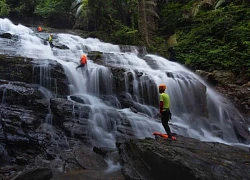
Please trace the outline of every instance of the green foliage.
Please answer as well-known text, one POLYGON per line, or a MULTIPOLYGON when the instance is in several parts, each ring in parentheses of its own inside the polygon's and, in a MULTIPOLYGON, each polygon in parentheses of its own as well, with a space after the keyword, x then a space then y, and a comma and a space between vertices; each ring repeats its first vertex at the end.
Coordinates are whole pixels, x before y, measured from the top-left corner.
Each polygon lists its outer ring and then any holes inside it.
POLYGON ((10 10, 8 5, 6 4, 6 0, 0 0, 0 16, 4 16, 8 15, 10 10))
POLYGON ((194 1, 190 1, 189 3, 185 4, 177 2, 171 2, 164 6, 159 7, 159 13, 160 17, 159 24, 159 28, 161 33, 166 36, 169 36, 173 34, 175 30, 181 27, 189 27, 190 25, 190 21, 189 17, 191 16, 190 13, 191 8, 194 1))
POLYGON ((245 73, 250 76, 250 36, 250 24, 249 20, 250 14, 250 10, 249 6, 242 5, 238 6, 232 4, 224 8, 210 11, 208 11, 199 13, 196 17, 192 19, 191 24, 188 28, 184 27, 180 27, 176 32, 177 36, 178 45, 173 48, 176 54, 176 60, 194 69, 202 69, 211 71, 217 69, 226 70, 230 70, 238 74, 245 73))
POLYGON ((116 21, 115 20, 113 28, 116 29, 112 31, 113 33, 111 34, 112 40, 119 44, 125 44, 135 45, 137 44, 138 34, 138 30, 130 28, 130 27, 123 25, 121 21, 116 21))
POLYGON ((36 5, 39 0, 6 0, 6 4, 10 7, 10 14, 14 14, 18 16, 33 16, 33 13, 36 5))
POLYGON ((69 12, 70 10, 72 1, 70 0, 41 0, 36 7, 35 12, 35 14, 37 14, 41 16, 46 18, 47 17, 52 13, 57 12, 69 12))

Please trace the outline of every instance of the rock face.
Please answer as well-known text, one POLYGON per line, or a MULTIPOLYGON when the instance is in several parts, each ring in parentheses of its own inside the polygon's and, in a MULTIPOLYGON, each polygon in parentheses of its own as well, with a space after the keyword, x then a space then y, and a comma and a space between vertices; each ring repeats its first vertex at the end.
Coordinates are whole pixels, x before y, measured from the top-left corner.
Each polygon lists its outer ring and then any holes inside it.
POLYGON ((13 180, 34 180, 32 179, 41 180, 47 180, 52 178, 53 176, 52 171, 48 168, 39 168, 35 169, 32 169, 13 178, 13 180))
MULTIPOLYGON (((92 140, 93 134, 92 129, 94 124, 89 119, 93 112, 91 108, 85 104, 84 100, 80 99, 77 95, 66 98, 69 94, 68 81, 61 65, 54 61, 49 60, 31 59, 20 57, 14 57, 6 55, 0 55, 0 179, 25 179, 37 176, 41 179, 51 179, 53 173, 53 179, 65 179, 65 177, 79 177, 87 179, 135 179, 162 179, 156 174, 161 173, 165 176, 174 179, 184 176, 195 179, 207 179, 207 177, 220 178, 226 177, 233 179, 237 176, 244 178, 249 174, 243 170, 241 175, 238 174, 239 169, 249 168, 249 155, 239 149, 224 145, 200 142, 189 138, 179 137, 177 141, 172 142, 156 141, 152 139, 127 141, 135 138, 136 131, 131 128, 131 121, 112 109, 106 111, 106 117, 112 125, 116 124, 115 135, 120 153, 120 157, 116 150, 103 147, 93 147, 92 140), (123 176, 120 171, 106 173, 109 164, 104 159, 108 157, 113 159, 118 164, 121 159, 123 176), (166 168, 169 172, 179 171, 172 174, 166 172, 166 168), (216 172, 216 175, 211 175, 212 170, 216 172), (217 159, 211 158, 211 155, 217 159)), ((143 114, 143 107, 137 106, 123 90, 127 88, 132 95, 134 89, 131 82, 135 80, 140 81, 140 88, 143 88, 145 94, 156 93, 154 82, 148 76, 137 71, 127 72, 128 87, 125 87, 125 69, 112 67, 109 63, 101 60, 103 55, 98 52, 89 53, 94 61, 109 68, 113 76, 112 90, 117 96, 106 95, 104 91, 100 90, 100 98, 104 101, 117 105, 121 108, 129 108, 138 114, 143 114), (146 82, 150 83, 146 89, 146 82)), ((157 106, 158 99, 151 100, 149 96, 144 99, 147 103, 157 106)), ((205 93, 204 86, 200 85, 198 91, 205 93)), ((204 96, 200 96, 199 104, 204 104, 204 96)), ((100 85, 105 85, 105 78, 100 78, 100 85)), ((206 114, 206 107, 204 107, 203 114, 206 114)))
POLYGON ((147 138, 142 140, 131 140, 124 143, 117 143, 119 149, 122 165, 123 165, 122 172, 125 178, 134 180, 141 179, 147 180, 160 179, 171 179, 175 180, 184 179, 201 179, 205 180, 218 179, 249 179, 250 175, 250 153, 235 147, 228 146, 220 143, 202 142, 191 138, 187 138, 179 136, 176 141, 171 141, 160 138, 156 140, 151 138, 147 138))
POLYGON ((247 116, 249 116, 250 114, 250 81, 247 79, 243 77, 239 78, 231 72, 221 71, 206 72, 201 70, 197 70, 196 73, 200 75, 202 77, 210 84, 214 86, 216 90, 225 96, 243 113, 247 116))

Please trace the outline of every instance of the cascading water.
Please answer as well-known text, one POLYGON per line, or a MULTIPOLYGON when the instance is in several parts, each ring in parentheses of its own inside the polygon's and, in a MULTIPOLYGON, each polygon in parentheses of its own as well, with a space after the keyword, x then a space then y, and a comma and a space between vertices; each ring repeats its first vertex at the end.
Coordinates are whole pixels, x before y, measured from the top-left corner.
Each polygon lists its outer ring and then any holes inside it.
MULTIPOLYGON (((84 39, 78 36, 69 34, 53 34, 55 42, 67 45, 69 49, 62 50, 55 48, 52 50, 49 45, 44 45, 44 39, 48 38, 46 33, 36 33, 29 28, 19 25, 15 25, 7 19, 0 19, 0 30, 18 36, 19 40, 14 43, 10 40, 12 44, 15 48, 7 46, 3 47, 1 53, 7 52, 25 57, 43 60, 55 60, 63 66, 69 82, 70 93, 67 99, 74 101, 72 97, 74 96, 82 99, 84 103, 83 107, 90 107, 91 111, 89 116, 89 120, 92 130, 92 137, 93 145, 111 147, 115 147, 116 138, 115 132, 121 123, 117 119, 116 123, 108 118, 111 111, 117 113, 117 117, 121 117, 125 118, 130 122, 132 130, 138 138, 151 137, 154 131, 164 131, 160 121, 154 118, 158 112, 157 104, 159 100, 157 86, 163 82, 167 85, 167 92, 170 96, 172 117, 171 126, 172 131, 178 134, 199 139, 203 141, 212 141, 230 144, 239 144, 243 146, 239 141, 235 132, 233 121, 236 119, 244 124, 244 119, 236 109, 224 98, 217 93, 199 77, 184 67, 176 63, 155 55, 148 54, 142 58, 138 56, 137 52, 134 48, 129 52, 122 52, 117 45, 101 42, 100 40, 91 38, 84 39), (122 108, 120 103, 113 91, 112 83, 114 76, 109 67, 121 68, 125 70, 124 93, 128 100, 133 101, 134 105, 142 113, 134 113, 128 108, 122 108), (88 60, 87 69, 75 69, 79 62, 80 57, 82 53, 88 54, 91 51, 98 51, 103 52, 103 62, 106 66, 97 64, 91 59, 88 60)), ((52 84, 46 85, 42 81, 39 83, 47 88, 52 84)), ((45 76, 49 76, 45 70, 45 76)))

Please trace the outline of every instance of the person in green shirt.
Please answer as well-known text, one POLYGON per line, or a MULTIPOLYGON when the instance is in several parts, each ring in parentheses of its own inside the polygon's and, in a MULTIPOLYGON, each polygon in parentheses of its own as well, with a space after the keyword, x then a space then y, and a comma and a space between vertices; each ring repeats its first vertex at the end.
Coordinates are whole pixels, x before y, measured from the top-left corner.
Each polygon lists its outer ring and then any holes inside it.
POLYGON ((175 139, 175 137, 173 137, 169 126, 168 123, 171 118, 170 105, 170 98, 168 94, 166 92, 165 94, 166 86, 165 84, 161 84, 159 85, 160 101, 160 115, 162 124, 167 134, 169 139, 175 139))
POLYGON ((51 48, 53 48, 54 47, 53 42, 53 37, 51 33, 48 38, 48 42, 49 42, 51 48))

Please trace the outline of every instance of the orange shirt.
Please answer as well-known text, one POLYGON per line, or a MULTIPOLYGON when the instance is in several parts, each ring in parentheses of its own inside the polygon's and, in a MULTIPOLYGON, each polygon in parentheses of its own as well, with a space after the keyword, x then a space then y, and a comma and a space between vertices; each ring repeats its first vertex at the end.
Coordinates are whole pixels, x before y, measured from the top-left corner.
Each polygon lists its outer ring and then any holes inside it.
POLYGON ((86 64, 87 63, 87 59, 86 55, 82 55, 81 58, 80 63, 82 64, 86 64))
POLYGON ((38 32, 42 32, 42 27, 38 26, 40 27, 37 28, 38 32))

